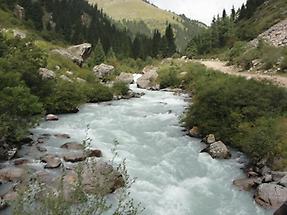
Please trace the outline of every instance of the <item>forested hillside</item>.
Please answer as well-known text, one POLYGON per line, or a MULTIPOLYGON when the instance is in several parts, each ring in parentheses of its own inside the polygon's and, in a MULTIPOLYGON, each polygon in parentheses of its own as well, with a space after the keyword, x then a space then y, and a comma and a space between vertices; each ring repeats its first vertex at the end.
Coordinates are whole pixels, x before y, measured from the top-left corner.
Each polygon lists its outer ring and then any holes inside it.
MULTIPOLYGON (((197 37, 191 40, 187 46, 185 54, 191 57, 202 56, 209 56, 218 57, 231 63, 236 64, 246 70, 248 70, 256 66, 258 70, 277 71, 286 71, 287 65, 286 49, 283 45, 279 47, 275 47, 272 41, 268 41, 258 38, 259 43, 248 43, 253 39, 277 23, 287 18, 287 2, 284 0, 248 0, 247 3, 237 10, 234 7, 228 16, 227 11, 223 10, 222 14, 218 15, 214 18, 210 27, 204 32, 197 37)), ((284 39, 284 34, 286 27, 284 23, 271 31, 279 31, 275 32, 274 39, 278 40, 279 36, 284 39)), ((281 42, 276 43, 281 44, 281 42)))
POLYGON ((188 18, 183 15, 178 15, 174 13, 167 11, 161 9, 151 4, 147 1, 139 0, 117 0, 113 1, 99 0, 88 0, 92 5, 96 5, 109 15, 112 19, 116 21, 117 25, 128 28, 135 36, 138 33, 142 33, 150 37, 152 36, 152 32, 157 28, 163 34, 167 24, 167 23, 171 24, 175 31, 176 37, 176 43, 179 50, 183 50, 191 37, 198 35, 201 31, 206 28, 206 25, 198 21, 188 19, 188 18))

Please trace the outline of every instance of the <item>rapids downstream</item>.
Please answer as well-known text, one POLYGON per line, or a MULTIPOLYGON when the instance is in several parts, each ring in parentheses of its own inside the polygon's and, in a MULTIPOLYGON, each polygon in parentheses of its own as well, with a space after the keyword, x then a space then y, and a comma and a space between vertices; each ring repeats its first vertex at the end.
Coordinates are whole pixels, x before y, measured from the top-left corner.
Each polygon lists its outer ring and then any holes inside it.
MULTIPOLYGON (((72 136, 72 140, 79 141, 83 140, 88 132, 88 136, 92 139, 92 145, 102 150, 105 160, 111 159, 113 155, 111 151, 115 139, 119 142, 118 151, 120 160, 126 158, 128 171, 131 177, 137 177, 136 183, 132 187, 132 197, 137 201, 141 202, 145 208, 144 215, 271 215, 270 211, 263 210, 255 204, 250 193, 238 191, 232 184, 233 180, 243 176, 239 160, 244 158, 240 153, 234 152, 232 159, 224 161, 214 160, 207 154, 199 154, 203 146, 199 140, 191 138, 185 135, 180 126, 180 117, 188 103, 185 100, 185 96, 177 96, 170 92, 141 90, 136 88, 136 85, 131 85, 131 89, 137 92, 144 92, 146 95, 138 99, 123 100, 97 104, 87 104, 83 106, 78 114, 61 115, 58 122, 44 122, 32 132, 39 133, 66 133, 72 136)), ((62 142, 51 139, 48 144, 47 148, 49 152, 57 151, 62 142)))

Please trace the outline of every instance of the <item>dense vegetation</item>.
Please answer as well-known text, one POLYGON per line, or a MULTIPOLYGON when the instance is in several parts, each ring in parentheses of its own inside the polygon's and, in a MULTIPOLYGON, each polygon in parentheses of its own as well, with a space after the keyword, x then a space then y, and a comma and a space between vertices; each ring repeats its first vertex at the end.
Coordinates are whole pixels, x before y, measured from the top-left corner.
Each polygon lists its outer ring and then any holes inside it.
POLYGON ((193 103, 190 107, 184 120, 186 127, 191 128, 196 125, 204 136, 213 132, 217 138, 234 147, 238 148, 249 155, 255 162, 263 158, 267 158, 271 166, 276 169, 281 169, 286 165, 287 157, 286 129, 287 95, 286 89, 275 86, 270 83, 260 82, 239 77, 235 77, 219 73, 209 69, 199 64, 183 64, 179 66, 173 65, 164 65, 160 70, 159 81, 162 87, 178 87, 182 85, 193 94, 193 103))
POLYGON ((231 11, 229 16, 225 10, 223 10, 222 15, 218 15, 214 18, 210 27, 205 31, 190 41, 186 50, 186 54, 191 57, 201 55, 222 53, 226 49, 233 47, 238 41, 249 41, 257 37, 262 32, 286 17, 286 13, 287 5, 285 0, 248 0, 247 3, 242 5, 237 11, 234 7, 231 11))
MULTIPOLYGON (((18 4, 25 8, 25 19, 27 23, 34 27, 37 31, 41 31, 41 36, 48 41, 61 39, 73 44, 87 42, 91 43, 95 46, 100 40, 106 54, 112 49, 116 56, 122 58, 131 57, 144 59, 149 56, 156 56, 160 55, 167 56, 171 56, 176 50, 176 46, 171 54, 169 51, 170 47, 168 47, 169 44, 163 42, 160 44, 167 47, 165 47, 157 52, 151 49, 154 39, 146 36, 142 34, 138 34, 134 39, 130 37, 129 31, 125 29, 119 30, 102 11, 89 5, 85 0, 39 0, 35 1, 31 0, 2 0, 0 3, 1 8, 13 10, 15 5, 18 4)), ((171 38, 166 38, 166 34, 162 36, 162 41, 169 40, 171 38)), ((166 29, 170 29, 169 25, 166 29)), ((176 38, 172 38, 174 42, 176 38)))

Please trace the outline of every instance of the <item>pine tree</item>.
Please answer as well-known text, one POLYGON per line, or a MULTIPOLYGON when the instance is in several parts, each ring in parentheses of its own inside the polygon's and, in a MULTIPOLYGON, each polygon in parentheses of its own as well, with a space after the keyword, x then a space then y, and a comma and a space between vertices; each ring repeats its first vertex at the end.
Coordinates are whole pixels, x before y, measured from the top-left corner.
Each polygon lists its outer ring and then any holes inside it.
POLYGON ((102 44, 100 40, 98 40, 98 42, 96 46, 95 47, 93 55, 93 63, 96 65, 98 65, 104 62, 106 57, 105 54, 102 44))
POLYGON ((155 30, 154 33, 152 41, 152 57, 156 57, 159 53, 161 40, 161 35, 159 31, 157 30, 155 30))
POLYGON ((222 15, 222 19, 225 19, 227 17, 226 10, 224 8, 222 15))
POLYGON ((233 6, 231 10, 231 20, 234 21, 236 17, 236 12, 234 6, 233 6))
POLYGON ((167 52, 164 54, 169 57, 173 55, 176 51, 175 39, 173 31, 171 24, 169 24, 166 29, 165 34, 165 36, 167 44, 167 52))

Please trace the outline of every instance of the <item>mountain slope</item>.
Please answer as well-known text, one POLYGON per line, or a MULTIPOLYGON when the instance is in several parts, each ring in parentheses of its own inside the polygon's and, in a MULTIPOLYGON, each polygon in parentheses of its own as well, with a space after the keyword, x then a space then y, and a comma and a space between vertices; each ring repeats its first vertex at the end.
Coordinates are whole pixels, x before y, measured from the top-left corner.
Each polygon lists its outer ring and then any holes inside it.
POLYGON ((143 27, 143 22, 150 31, 150 32, 145 31, 147 35, 150 35, 154 29, 158 29, 163 33, 166 27, 167 23, 169 23, 173 26, 177 36, 177 45, 179 49, 183 49, 192 36, 198 34, 202 29, 207 27, 204 24, 197 21, 191 20, 181 15, 176 14, 159 8, 145 1, 141 0, 88 0, 90 4, 96 5, 115 20, 125 24, 126 28, 127 26, 131 32, 135 33, 139 32, 138 28, 134 26, 136 22, 143 27), (132 22, 134 27, 131 27, 130 21, 132 22))

